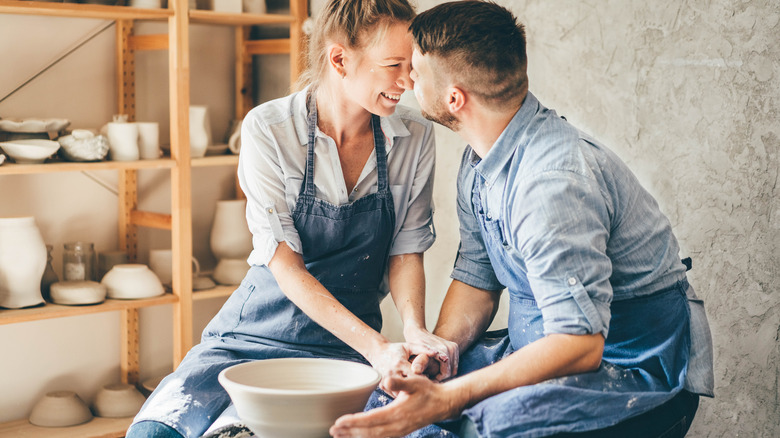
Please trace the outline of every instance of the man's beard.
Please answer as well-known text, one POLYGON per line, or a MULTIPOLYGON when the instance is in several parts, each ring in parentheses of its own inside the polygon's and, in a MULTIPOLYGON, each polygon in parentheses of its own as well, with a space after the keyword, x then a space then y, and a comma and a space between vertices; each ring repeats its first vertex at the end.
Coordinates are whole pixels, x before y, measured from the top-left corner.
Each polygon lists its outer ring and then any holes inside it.
POLYGON ((443 108, 439 107, 433 109, 434 113, 430 113, 425 111, 426 110, 421 110, 421 114, 427 119, 436 123, 440 124, 449 129, 453 131, 457 131, 460 126, 460 121, 451 113, 443 108))

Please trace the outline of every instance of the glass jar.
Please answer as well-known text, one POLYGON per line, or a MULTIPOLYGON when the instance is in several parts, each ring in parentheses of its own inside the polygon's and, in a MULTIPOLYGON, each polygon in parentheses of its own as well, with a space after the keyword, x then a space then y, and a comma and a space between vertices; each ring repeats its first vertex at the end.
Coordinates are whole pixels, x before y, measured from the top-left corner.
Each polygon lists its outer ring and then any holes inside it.
POLYGON ((95 281, 96 277, 95 268, 96 268, 94 247, 92 243, 82 242, 76 242, 64 243, 63 262, 63 281, 95 281))

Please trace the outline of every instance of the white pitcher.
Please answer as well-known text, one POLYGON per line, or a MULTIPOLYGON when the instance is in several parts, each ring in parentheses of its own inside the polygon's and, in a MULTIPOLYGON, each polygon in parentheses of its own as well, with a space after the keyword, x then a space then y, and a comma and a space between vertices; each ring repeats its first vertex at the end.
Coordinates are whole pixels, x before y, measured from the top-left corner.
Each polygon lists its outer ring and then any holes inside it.
POLYGON ((213 254, 219 259, 227 258, 234 259, 246 259, 252 250, 252 237, 246 219, 246 200, 225 200, 217 201, 214 219, 212 226, 210 238, 210 246, 213 254))
POLYGON ((213 277, 218 284, 231 285, 239 284, 250 267, 246 261, 252 249, 252 236, 246 221, 246 200, 225 200, 217 202, 215 214, 210 237, 210 248, 218 260, 213 277))
POLYGON ((205 156, 207 149, 212 143, 212 136, 208 108, 207 106, 199 105, 191 105, 189 108, 189 123, 190 149, 192 158, 200 158, 205 156))
POLYGON ((11 308, 20 308, 33 306, 44 303, 41 292, 41 284, 47 261, 47 252, 45 244, 33 217, 15 217, 13 218, 0 218, 0 307, 11 308))

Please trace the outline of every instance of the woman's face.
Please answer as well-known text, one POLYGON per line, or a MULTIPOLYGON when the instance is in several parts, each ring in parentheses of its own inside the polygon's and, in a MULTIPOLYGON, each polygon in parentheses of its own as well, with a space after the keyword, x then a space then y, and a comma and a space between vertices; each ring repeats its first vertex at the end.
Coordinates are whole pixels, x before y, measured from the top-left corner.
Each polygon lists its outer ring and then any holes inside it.
POLYGON ((409 75, 411 68, 412 44, 411 34, 408 30, 408 23, 397 23, 389 26, 383 38, 375 43, 361 50, 351 51, 351 61, 345 64, 346 73, 343 84, 346 96, 370 112, 382 116, 387 116, 393 113, 402 93, 406 90, 414 87, 409 75))

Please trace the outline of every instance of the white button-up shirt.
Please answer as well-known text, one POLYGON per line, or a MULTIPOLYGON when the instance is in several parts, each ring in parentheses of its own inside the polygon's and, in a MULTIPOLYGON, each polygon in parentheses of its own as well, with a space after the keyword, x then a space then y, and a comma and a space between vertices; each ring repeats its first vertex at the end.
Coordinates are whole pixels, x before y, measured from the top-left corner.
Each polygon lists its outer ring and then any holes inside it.
MULTIPOLYGON (((253 250, 247 261, 252 265, 266 265, 272 257, 279 242, 285 241, 295 252, 302 253, 301 242, 291 214, 297 201, 305 173, 308 144, 306 90, 285 97, 267 102, 251 110, 243 121, 238 172, 240 185, 247 198, 247 222, 253 237, 253 250)), ((434 242, 432 189, 435 158, 435 143, 432 123, 413 110, 399 105, 393 115, 381 118, 381 128, 385 136, 389 182, 394 201, 396 222, 390 255, 417 253, 427 250, 434 242)), ((376 151, 372 152, 353 190, 347 194, 336 143, 317 128, 314 152, 314 183, 316 187, 316 197, 336 205, 347 204, 377 190, 376 151)))

